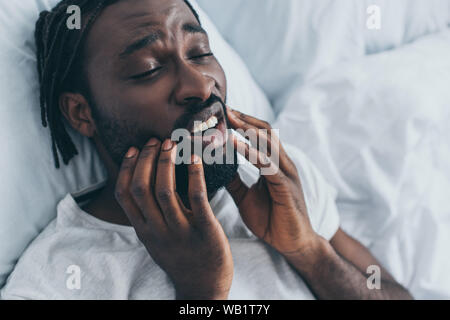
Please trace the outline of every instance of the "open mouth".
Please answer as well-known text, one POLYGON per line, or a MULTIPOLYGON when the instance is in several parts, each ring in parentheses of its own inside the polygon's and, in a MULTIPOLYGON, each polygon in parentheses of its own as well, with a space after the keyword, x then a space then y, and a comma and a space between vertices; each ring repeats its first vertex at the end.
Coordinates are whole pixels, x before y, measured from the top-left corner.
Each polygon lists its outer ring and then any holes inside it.
POLYGON ((193 144, 201 144, 203 148, 212 145, 213 149, 223 146, 226 142, 228 137, 227 134, 227 126, 225 120, 224 110, 222 106, 221 102, 215 102, 211 107, 195 115, 187 127, 188 130, 191 134, 190 138, 193 144))
POLYGON ((217 117, 215 116, 211 116, 207 121, 203 122, 196 124, 192 132, 193 136, 194 135, 200 132, 202 132, 200 133, 207 131, 208 129, 212 129, 216 127, 218 125, 219 121, 217 117))

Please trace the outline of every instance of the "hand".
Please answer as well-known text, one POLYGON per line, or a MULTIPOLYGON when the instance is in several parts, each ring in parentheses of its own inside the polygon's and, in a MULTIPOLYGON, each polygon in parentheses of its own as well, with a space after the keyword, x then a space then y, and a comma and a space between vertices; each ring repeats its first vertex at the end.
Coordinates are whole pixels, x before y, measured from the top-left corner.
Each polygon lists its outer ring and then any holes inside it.
POLYGON ((189 176, 189 200, 192 210, 187 209, 176 192, 175 177, 176 144, 167 139, 162 148, 159 140, 151 139, 141 152, 134 148, 130 149, 121 166, 116 185, 115 196, 136 231, 137 235, 153 259, 168 275, 174 283, 178 299, 226 299, 231 285, 233 274, 233 261, 228 240, 221 226, 215 217, 208 201, 202 161, 198 156, 193 156, 192 164, 188 166, 189 176))
POLYGON ((250 130, 254 130, 259 142, 267 142, 267 152, 263 152, 239 140, 232 133, 230 137, 236 150, 248 159, 259 159, 254 165, 260 169, 264 168, 275 174, 269 175, 262 175, 256 184, 249 188, 241 181, 239 173, 227 187, 239 209, 244 222, 251 231, 259 238, 271 246, 287 258, 306 252, 318 240, 318 236, 313 230, 310 223, 304 198, 301 184, 296 167, 284 150, 277 137, 268 123, 227 108, 231 126, 235 129, 250 130), (269 158, 270 154, 279 156, 279 166, 269 158))

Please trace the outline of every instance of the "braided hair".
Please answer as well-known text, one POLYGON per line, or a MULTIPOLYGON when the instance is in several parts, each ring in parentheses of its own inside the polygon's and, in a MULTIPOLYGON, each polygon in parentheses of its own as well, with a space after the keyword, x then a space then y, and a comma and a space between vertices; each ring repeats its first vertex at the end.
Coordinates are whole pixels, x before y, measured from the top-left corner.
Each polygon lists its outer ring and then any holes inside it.
MULTIPOLYGON (((63 163, 67 165, 72 158, 78 154, 77 148, 66 130, 59 106, 59 98, 62 92, 68 91, 80 93, 89 99, 90 91, 84 69, 84 45, 90 29, 98 17, 105 8, 122 0, 63 0, 50 11, 41 12, 35 28, 35 38, 37 50, 37 60, 40 89, 40 101, 42 125, 50 129, 52 145, 52 151, 56 169, 60 168, 59 152, 62 157, 63 163), (83 23, 80 30, 67 28, 66 24, 68 16, 67 12, 68 6, 77 5, 83 14, 83 23)), ((188 0, 183 0, 193 13, 200 24, 199 16, 188 0)))

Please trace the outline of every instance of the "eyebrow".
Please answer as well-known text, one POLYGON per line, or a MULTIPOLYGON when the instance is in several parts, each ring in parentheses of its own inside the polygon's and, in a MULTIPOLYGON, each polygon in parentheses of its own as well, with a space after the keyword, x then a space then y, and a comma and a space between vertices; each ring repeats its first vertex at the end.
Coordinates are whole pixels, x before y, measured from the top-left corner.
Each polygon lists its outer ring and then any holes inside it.
MULTIPOLYGON (((123 59, 129 56, 135 52, 143 49, 151 45, 163 37, 161 32, 155 31, 140 39, 134 42, 127 46, 123 52, 119 54, 119 58, 123 59)), ((207 32, 199 25, 191 23, 185 23, 182 27, 183 31, 190 34, 202 34, 207 35, 207 32)))

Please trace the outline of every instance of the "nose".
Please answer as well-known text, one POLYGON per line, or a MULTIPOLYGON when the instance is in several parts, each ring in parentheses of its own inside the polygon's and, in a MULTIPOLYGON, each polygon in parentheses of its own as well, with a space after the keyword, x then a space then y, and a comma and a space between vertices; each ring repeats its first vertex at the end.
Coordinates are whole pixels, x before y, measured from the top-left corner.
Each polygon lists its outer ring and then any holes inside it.
POLYGON ((190 104, 194 101, 205 101, 210 98, 214 88, 215 84, 215 80, 206 74, 202 73, 198 68, 198 66, 194 66, 187 64, 182 64, 179 66, 178 79, 177 84, 175 88, 175 97, 178 104, 183 105, 190 104))

